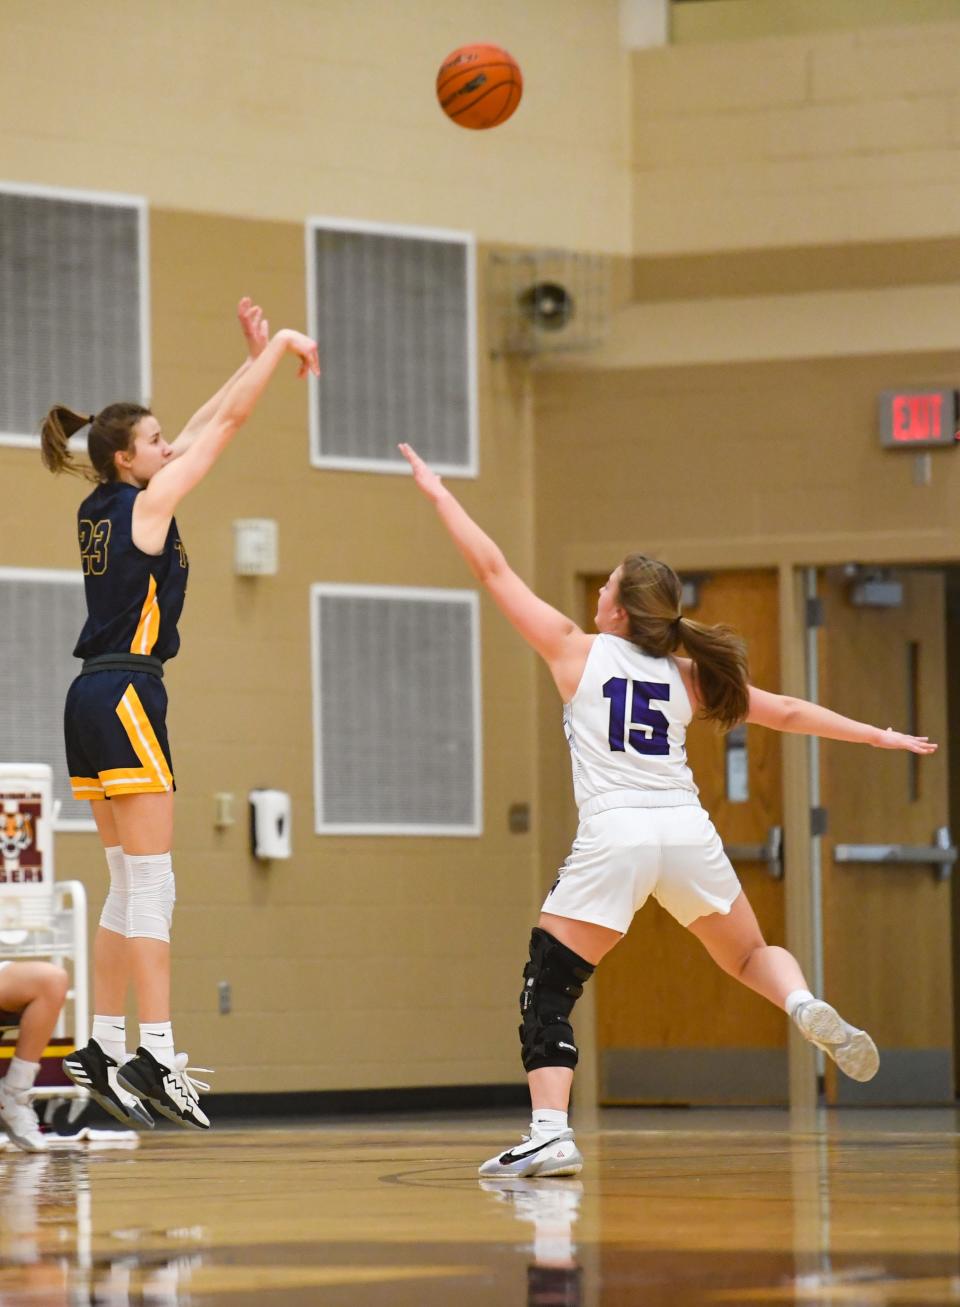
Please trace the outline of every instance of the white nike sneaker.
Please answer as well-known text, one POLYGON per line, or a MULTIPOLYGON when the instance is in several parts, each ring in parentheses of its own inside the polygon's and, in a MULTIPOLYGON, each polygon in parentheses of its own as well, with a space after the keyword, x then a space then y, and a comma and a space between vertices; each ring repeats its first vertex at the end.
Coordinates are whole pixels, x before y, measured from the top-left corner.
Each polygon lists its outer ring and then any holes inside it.
POLYGON ((582 1170, 583 1159, 575 1143, 573 1129, 567 1129, 552 1135, 539 1134, 531 1125, 530 1133, 523 1136, 521 1144, 489 1159, 479 1167, 479 1175, 486 1177, 498 1176, 529 1177, 576 1175, 582 1170))
POLYGON ((833 1007, 822 999, 808 999, 798 1005, 793 1014, 793 1019, 803 1036, 811 1043, 826 1053, 847 1076, 859 1082, 870 1081, 879 1069, 879 1055, 874 1041, 866 1031, 854 1027, 842 1019, 833 1007))
POLYGON ((28 1094, 11 1092, 0 1082, 0 1122, 10 1139, 17 1147, 26 1152, 46 1152, 48 1147, 47 1142, 41 1131, 37 1115, 30 1103, 28 1094))

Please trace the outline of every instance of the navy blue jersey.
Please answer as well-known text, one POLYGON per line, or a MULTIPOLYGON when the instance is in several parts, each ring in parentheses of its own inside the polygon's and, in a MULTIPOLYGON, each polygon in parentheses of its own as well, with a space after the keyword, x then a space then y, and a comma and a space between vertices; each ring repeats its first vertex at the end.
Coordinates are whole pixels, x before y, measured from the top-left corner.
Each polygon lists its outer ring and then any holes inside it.
POLYGON ((161 555, 149 555, 136 548, 132 538, 132 512, 139 488, 124 482, 100 484, 78 509, 78 531, 88 616, 73 654, 86 659, 101 654, 144 653, 165 660, 174 656, 180 647, 177 625, 183 605, 189 565, 174 518, 171 523, 161 555))

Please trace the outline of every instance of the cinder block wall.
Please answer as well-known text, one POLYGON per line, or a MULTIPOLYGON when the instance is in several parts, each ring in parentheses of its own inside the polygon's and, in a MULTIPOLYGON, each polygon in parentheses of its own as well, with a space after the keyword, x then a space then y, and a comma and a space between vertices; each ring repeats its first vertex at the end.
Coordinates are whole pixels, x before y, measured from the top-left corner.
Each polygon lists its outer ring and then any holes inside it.
POLYGON ((960 43, 960 22, 954 21, 775 37, 717 41, 636 52, 633 56, 633 244, 636 253, 653 254, 951 236, 960 224, 960 106, 955 71, 960 43))
MULTIPOLYGON (((0 180, 145 195, 150 205, 153 399, 168 434, 217 388, 243 357, 233 307, 243 292, 262 300, 274 326, 306 323, 305 218, 320 215, 473 231, 481 248, 480 476, 453 484, 525 575, 532 577, 532 438, 526 365, 489 360, 484 335, 485 258, 491 243, 626 252, 629 239, 625 104, 629 59, 619 48, 616 0, 491 0, 480 17, 466 0, 418 0, 414 3, 170 3, 160 12, 114 0, 78 5, 56 1, 44 8, 12 3, 0 11, 0 40, 11 56, 0 89, 0 180), (498 40, 515 54, 534 90, 504 129, 472 134, 445 120, 433 96, 436 68, 451 48, 473 40, 498 40)), ((514 1014, 519 970, 539 879, 534 660, 484 601, 481 614, 485 805, 480 839, 329 838, 313 835, 308 591, 315 581, 466 587, 473 581, 409 482, 395 476, 317 471, 308 465, 306 392, 291 373, 278 379, 231 450, 178 514, 192 565, 181 656, 169 667, 170 721, 178 783, 174 992, 177 1039, 201 1064, 216 1066, 218 1091, 297 1090, 519 1081, 514 1014), (294 859, 266 870, 249 857, 244 800, 250 786, 287 788, 294 799, 294 859), (278 519, 281 574, 255 582, 232 576, 232 520, 248 515, 278 519), (213 795, 221 790, 238 796, 238 826, 216 832, 213 795), (508 808, 530 802, 535 828, 527 835, 508 832, 508 808), (219 980, 233 984, 233 1015, 216 1013, 219 980)), ((46 474, 35 452, 0 448, 0 475, 13 486, 0 536, 0 561, 9 566, 77 567, 74 512, 84 488, 46 474)), ((59 873, 84 879, 96 917, 107 877, 95 835, 75 834, 58 839, 59 873)))

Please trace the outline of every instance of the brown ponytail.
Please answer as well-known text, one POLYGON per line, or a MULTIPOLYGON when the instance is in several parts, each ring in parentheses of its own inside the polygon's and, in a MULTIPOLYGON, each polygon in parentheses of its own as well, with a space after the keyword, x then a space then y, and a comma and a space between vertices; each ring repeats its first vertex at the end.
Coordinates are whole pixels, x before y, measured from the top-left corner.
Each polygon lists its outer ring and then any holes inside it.
POLYGON ((48 413, 41 426, 41 457, 44 464, 54 474, 64 472, 94 480, 98 479, 89 464, 77 462, 69 448, 69 439, 90 422, 91 418, 82 416, 65 406, 57 405, 48 413))
POLYGON ((731 627, 724 625, 707 625, 682 617, 678 624, 679 639, 693 662, 696 682, 706 718, 714 720, 725 730, 731 729, 745 718, 749 709, 748 667, 746 646, 741 636, 731 627))
POLYGON ((144 417, 152 415, 150 410, 138 404, 122 402, 110 405, 91 417, 85 417, 60 404, 50 410, 41 427, 41 456, 46 467, 54 473, 67 472, 101 483, 118 480, 115 453, 129 451, 133 444, 137 424, 144 417), (90 427, 88 442, 89 463, 76 461, 69 448, 69 439, 89 423, 90 427))
POLYGON ((665 564, 640 554, 628 555, 620 566, 618 603, 627 613, 630 640, 645 652, 656 657, 667 657, 682 645, 691 658, 704 716, 728 730, 743 720, 749 708, 749 694, 746 646, 739 634, 728 626, 703 624, 680 616, 681 584, 675 572, 665 564))

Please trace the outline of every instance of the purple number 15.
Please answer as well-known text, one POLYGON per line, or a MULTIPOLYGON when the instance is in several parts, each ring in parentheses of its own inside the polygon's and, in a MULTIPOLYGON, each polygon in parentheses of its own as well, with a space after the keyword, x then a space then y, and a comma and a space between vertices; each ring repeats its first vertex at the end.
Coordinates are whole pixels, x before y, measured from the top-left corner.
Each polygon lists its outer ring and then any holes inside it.
POLYGON ((630 681, 626 678, 613 677, 603 685, 603 696, 610 700, 609 739, 611 751, 624 752, 626 748, 625 736, 633 749, 644 755, 665 755, 669 753, 668 720, 662 713, 650 707, 651 700, 668 701, 670 697, 670 685, 641 681, 630 681), (632 683, 632 695, 630 725, 645 728, 640 730, 632 729, 626 734, 627 689, 632 683))

